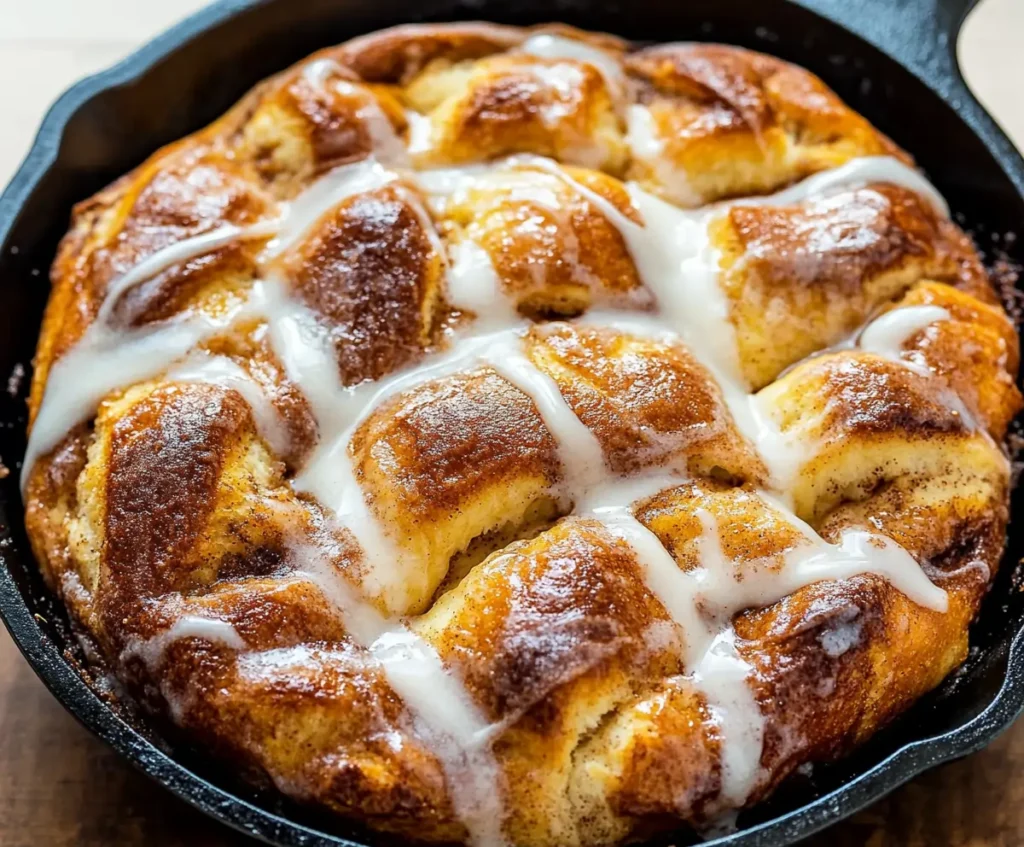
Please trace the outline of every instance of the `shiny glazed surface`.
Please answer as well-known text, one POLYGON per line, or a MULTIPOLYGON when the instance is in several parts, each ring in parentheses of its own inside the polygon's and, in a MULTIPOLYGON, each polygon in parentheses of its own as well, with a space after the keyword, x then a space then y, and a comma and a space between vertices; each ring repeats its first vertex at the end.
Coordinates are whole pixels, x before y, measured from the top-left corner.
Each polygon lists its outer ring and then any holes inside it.
MULTIPOLYGON (((452 244, 475 242, 489 255, 503 295, 527 318, 570 317, 595 307, 646 312, 655 307, 637 256, 599 198, 637 225, 644 218, 616 176, 684 206, 771 190, 861 155, 901 154, 804 71, 730 47, 661 47, 628 56, 626 82, 666 143, 652 162, 616 102, 618 80, 591 61, 551 60, 558 71, 516 51, 525 34, 502 28, 459 27, 377 35, 328 52, 345 84, 325 92, 302 68, 265 85, 228 116, 84 205, 58 259, 32 398, 37 415, 51 364, 70 352, 107 301, 116 327, 146 327, 192 311, 217 318, 243 301, 265 265, 260 239, 236 240, 163 269, 110 302, 108 287, 167 246, 229 224, 242 228, 269 217, 328 169, 381 151, 379 114, 407 141, 411 112, 430 121, 428 148, 411 154, 418 169, 528 152, 574 164, 568 182, 532 161, 516 162, 441 205, 426 203, 411 177, 348 198, 317 220, 278 262, 290 291, 329 333, 343 386, 382 376, 454 341, 471 314, 449 299, 452 244)), ((792 509, 829 542, 851 527, 870 526, 911 552, 949 596, 947 612, 929 611, 875 575, 811 584, 733 621, 765 730, 756 779, 738 803, 753 802, 800 762, 835 755, 868 735, 963 660, 968 623, 1002 549, 1007 469, 995 442, 1017 409, 1015 338, 968 240, 924 198, 898 185, 874 183, 792 203, 732 207, 709 225, 745 381, 762 394, 780 431, 812 436, 821 449, 796 471, 792 509), (889 305, 940 307, 948 317, 908 336, 892 358, 849 349, 801 361, 844 340, 889 305)), ((133 693, 293 795, 424 838, 462 838, 464 824, 446 796, 451 776, 317 585, 296 562, 294 536, 324 542, 323 504, 295 498, 289 484, 318 442, 318 417, 256 320, 204 341, 207 353, 230 359, 260 387, 286 433, 276 454, 248 398, 228 387, 162 377, 104 397, 92 428, 75 430, 28 477, 30 528, 51 580, 133 693), (153 640, 196 615, 207 623, 152 651, 153 640)), ((370 411, 352 433, 350 459, 371 511, 391 530, 413 572, 378 592, 357 544, 328 528, 335 566, 385 614, 413 615, 408 625, 464 683, 472 704, 500 733, 490 746, 503 783, 504 835, 516 843, 611 842, 675 816, 700 824, 737 801, 723 794, 722 723, 691 681, 664 607, 647 587, 638 558, 599 522, 563 515, 565 464, 536 400, 487 367, 414 387, 370 411), (454 566, 452 558, 481 536, 483 546, 454 566)), ((597 326, 540 322, 526 333, 525 352, 597 440, 613 475, 672 464, 687 480, 639 505, 635 515, 686 572, 698 567, 709 513, 726 561, 763 568, 798 543, 790 522, 757 494, 773 476, 731 419, 719 385, 684 346, 597 326)), ((624 45, 602 38, 592 43, 616 59, 624 45)))

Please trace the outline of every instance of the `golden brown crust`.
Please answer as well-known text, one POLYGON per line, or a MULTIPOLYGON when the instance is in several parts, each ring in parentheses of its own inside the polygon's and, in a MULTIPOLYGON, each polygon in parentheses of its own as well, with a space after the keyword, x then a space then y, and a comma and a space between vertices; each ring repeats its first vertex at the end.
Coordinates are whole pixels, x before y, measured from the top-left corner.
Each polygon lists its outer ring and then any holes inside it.
POLYGON ((265 324, 256 321, 251 327, 241 322, 236 333, 211 339, 203 347, 208 355, 225 357, 237 365, 270 401, 284 426, 287 436, 283 451, 278 457, 293 469, 300 467, 316 445, 319 433, 317 421, 307 399, 277 358, 266 336, 265 324))
POLYGON ((456 164, 524 152, 553 157, 565 162, 618 173, 627 155, 615 113, 613 95, 604 76, 594 67, 580 63, 567 71, 565 62, 515 55, 502 55, 477 61, 470 69, 458 64, 428 70, 407 89, 412 105, 429 113, 434 150, 418 160, 425 164, 456 164), (452 93, 437 102, 432 91, 450 89, 452 93), (422 96, 421 90, 431 91, 431 96, 422 96))
POLYGON ((678 175, 667 180, 664 172, 642 157, 633 162, 629 175, 687 205, 697 205, 708 200, 764 192, 857 155, 894 155, 910 159, 858 114, 850 109, 813 74, 770 56, 717 44, 671 44, 646 48, 627 57, 627 69, 644 83, 639 98, 649 106, 654 133, 678 175))
POLYGON ((766 473, 750 446, 737 431, 722 396, 705 368, 683 347, 600 328, 579 328, 565 324, 553 324, 531 331, 528 352, 536 365, 554 378, 571 410, 599 440, 610 469, 624 476, 652 468, 677 467, 704 477, 717 470, 737 480, 758 480, 766 473))
POLYGON ((474 22, 441 26, 408 25, 396 27, 357 38, 335 49, 344 65, 369 82, 406 84, 430 62, 440 58, 453 62, 479 58, 511 48, 524 40, 523 29, 487 23, 474 22))
MULTIPOLYGON (((259 413, 232 384, 197 384, 162 375, 114 390, 28 474, 25 524, 46 577, 134 698, 243 771, 300 799, 412 839, 466 841, 443 758, 366 645, 339 616, 331 590, 361 594, 377 611, 398 616, 440 656, 492 728, 507 839, 520 845, 610 845, 681 821, 699 826, 726 808, 722 719, 684 661, 688 637, 648 583, 643 560, 599 519, 573 514, 564 453, 541 405, 502 371, 500 359, 454 369, 390 394, 353 425, 344 461, 395 551, 390 582, 373 573, 355 527, 340 528, 296 479, 327 436, 291 365, 279 359, 266 316, 245 315, 198 345, 200 355, 229 361, 254 383, 282 424, 288 446, 273 450, 259 413), (197 619, 234 633, 224 640, 188 623, 197 619)), ((182 317, 224 315, 269 280, 294 294, 335 352, 337 384, 356 392, 450 344, 451 331, 472 319, 446 282, 461 245, 476 244, 493 264, 499 294, 532 323, 520 353, 552 385, 599 446, 614 477, 670 468, 688 478, 638 502, 633 513, 686 574, 700 568, 711 538, 740 581, 779 571, 806 533, 761 491, 776 483, 708 366, 681 342, 566 318, 609 306, 645 315, 658 305, 610 208, 637 227, 645 224, 625 177, 684 207, 770 191, 862 155, 908 157, 810 74, 772 57, 721 45, 680 44, 635 50, 622 40, 559 26, 532 28, 461 24, 401 27, 324 50, 259 86, 215 124, 169 147, 77 208, 54 264, 29 406, 35 422, 53 367, 83 337, 116 279, 166 246, 220 228, 273 220, 324 172, 426 134, 430 144, 410 151, 416 167, 487 162, 514 152, 554 157, 567 168, 522 160, 489 170, 469 190, 437 200, 409 173, 346 198, 315 218, 269 266, 260 256, 270 235, 237 240, 165 268, 109 305, 118 332, 157 328, 182 317), (574 58, 535 57, 521 48, 538 33, 577 40, 600 52, 622 75, 574 58)), ((841 756, 938 684, 966 655, 968 626, 999 562, 1007 522, 1008 466, 999 442, 1023 404, 1016 383, 1020 344, 968 237, 914 191, 881 181, 804 200, 712 208, 708 233, 744 380, 760 413, 800 450, 793 461, 792 512, 831 544, 853 530, 881 534, 903 547, 948 594, 948 612, 921 607, 876 574, 819 582, 733 610, 701 605, 706 620, 733 626, 765 727, 752 804, 802 763, 841 756), (940 306, 948 317, 911 332, 889 356, 853 345, 855 330, 894 308, 940 306)))
POLYGON ((1019 339, 1013 324, 1002 308, 947 285, 925 281, 910 290, 896 306, 930 305, 945 308, 951 317, 920 333, 908 343, 912 357, 943 377, 979 422, 996 440, 1003 440, 1009 424, 1022 408, 1022 398, 1014 378, 1019 366, 1019 339))
POLYGON ((549 492, 560 471, 556 445, 529 397, 493 372, 484 370, 415 389, 378 409, 356 432, 351 445, 354 463, 375 514, 402 540, 403 574, 402 597, 387 602, 390 611, 424 612, 449 568, 450 560, 471 540, 506 525, 520 526, 549 492))
POLYGON ((107 573, 96 602, 102 607, 107 632, 114 635, 133 614, 136 603, 172 592, 185 592, 210 580, 205 572, 209 562, 190 560, 217 505, 217 488, 225 463, 249 420, 249 409, 239 395, 208 386, 170 386, 158 388, 132 407, 113 426, 108 447, 101 566, 107 573))
MULTIPOLYGON (((996 560, 1001 549, 1005 510, 990 511, 993 493, 960 506, 964 516, 951 522, 946 511, 942 537, 923 533, 917 545, 907 545, 936 569, 951 601, 945 613, 922 609, 875 575, 812 584, 765 608, 740 614, 734 621, 739 652, 757 668, 754 691, 766 720, 761 776, 753 794, 761 797, 802 762, 840 756, 905 708, 907 702, 936 684, 966 656, 966 628, 987 586, 988 572, 969 563, 996 560)), ((623 822, 635 816, 680 815, 698 819, 714 814, 720 775, 715 751, 720 743, 716 722, 690 679, 671 677, 621 707, 610 721, 584 743, 576 757, 586 771, 578 775, 576 789, 589 812, 591 832, 626 832, 623 822)), ((741 489, 723 489, 696 484, 662 494, 638 511, 638 517, 660 536, 682 566, 698 566, 701 529, 692 507, 708 509, 717 518, 722 544, 739 569, 764 566, 765 555, 780 555, 798 540, 763 503, 741 489)), ((892 525, 912 520, 912 493, 889 520, 892 525)), ((826 538, 837 538, 842 509, 821 529, 826 538)), ((886 514, 880 503, 874 503, 868 514, 886 514)))
POLYGON ((734 206, 713 225, 713 240, 723 252, 724 286, 732 302, 732 318, 747 380, 757 389, 774 380, 785 367, 855 331, 877 309, 893 301, 920 279, 933 279, 960 287, 975 298, 991 298, 991 289, 972 247, 956 227, 938 215, 924 198, 906 189, 889 184, 877 184, 850 191, 841 191, 811 202, 788 206, 734 206))
POLYGON ((302 301, 322 317, 330 331, 337 355, 342 383, 348 385, 380 377, 406 364, 431 343, 441 286, 442 260, 426 230, 424 218, 401 189, 384 188, 379 191, 361 194, 345 202, 319 221, 313 235, 286 257, 285 266, 292 289, 302 301))
MULTIPOLYGON (((456 244, 470 240, 486 251, 505 294, 513 299, 519 311, 530 316, 561 315, 576 316, 590 307, 625 305, 641 308, 651 305, 650 293, 645 290, 620 233, 591 202, 554 175, 527 166, 482 177, 473 188, 445 204, 439 215, 441 230, 456 244)), ((599 172, 579 169, 570 170, 574 178, 613 205, 631 220, 638 216, 620 182, 599 172)))

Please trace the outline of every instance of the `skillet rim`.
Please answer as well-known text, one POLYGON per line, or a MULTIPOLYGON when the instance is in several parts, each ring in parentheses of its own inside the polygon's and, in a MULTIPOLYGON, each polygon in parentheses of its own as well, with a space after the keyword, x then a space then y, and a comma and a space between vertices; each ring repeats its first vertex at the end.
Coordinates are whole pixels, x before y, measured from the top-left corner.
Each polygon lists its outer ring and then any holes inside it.
MULTIPOLYGON (((318 830, 265 809, 200 776, 145 737, 99 697, 62 651, 44 632, 22 596, 0 548, 0 616, 17 647, 46 687, 75 719, 143 773, 207 815, 247 835, 281 847, 366 847, 362 842, 318 830)), ((928 769, 973 753, 990 743, 1024 711, 1024 625, 1022 621, 1007 650, 1005 679, 986 707, 971 719, 951 730, 909 742, 836 789, 786 813, 733 834, 706 842, 707 847, 779 847, 809 836, 875 802, 928 769)), ((246 11, 268 4, 271 0, 218 0, 153 38, 112 67, 82 79, 62 94, 48 110, 25 158, 0 196, 0 251, 6 249, 8 237, 30 199, 56 163, 74 117, 102 93, 128 85, 205 32, 246 11)), ((1017 194, 1024 198, 1024 158, 963 80, 955 56, 955 33, 976 0, 953 0, 949 5, 962 7, 955 16, 947 66, 930 69, 938 73, 937 79, 923 79, 920 63, 873 33, 862 33, 847 14, 831 14, 826 3, 814 0, 787 0, 841 28, 902 66, 958 113, 969 129, 986 147, 1017 194)))

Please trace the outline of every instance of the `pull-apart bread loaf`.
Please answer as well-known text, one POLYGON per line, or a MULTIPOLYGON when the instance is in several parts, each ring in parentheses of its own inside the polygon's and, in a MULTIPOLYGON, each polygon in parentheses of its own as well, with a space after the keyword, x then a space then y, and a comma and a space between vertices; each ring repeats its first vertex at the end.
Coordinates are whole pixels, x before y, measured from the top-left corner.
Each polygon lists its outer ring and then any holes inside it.
POLYGON ((396 28, 325 50, 259 86, 215 124, 163 150, 78 208, 55 262, 31 393, 31 436, 23 480, 30 536, 47 579, 123 695, 180 728, 181 736, 290 797, 411 839, 484 845, 612 845, 680 824, 701 828, 759 801, 798 766, 841 756, 930 690, 966 657, 968 629, 1001 557, 1010 479, 1003 438, 1022 401, 1015 384, 1019 342, 969 239, 907 156, 804 69, 736 47, 684 43, 637 49, 612 37, 557 27, 529 29, 463 24, 396 28))

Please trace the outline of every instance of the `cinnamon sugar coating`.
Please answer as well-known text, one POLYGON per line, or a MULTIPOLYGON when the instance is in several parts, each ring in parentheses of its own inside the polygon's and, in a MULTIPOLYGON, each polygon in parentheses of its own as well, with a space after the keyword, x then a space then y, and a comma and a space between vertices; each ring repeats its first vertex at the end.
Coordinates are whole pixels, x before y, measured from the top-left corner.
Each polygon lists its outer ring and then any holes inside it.
POLYGON ((239 319, 196 343, 194 353, 230 362, 265 397, 288 448, 272 450, 265 415, 235 383, 182 381, 170 370, 115 388, 34 465, 26 479, 26 525, 44 575, 132 698, 178 724, 184 738, 296 798, 404 837, 438 843, 470 840, 446 758, 325 586, 333 580, 431 648, 491 729, 504 838, 516 845, 609 845, 678 824, 701 826, 732 807, 756 804, 801 764, 842 756, 935 687, 966 657, 968 628, 1000 562, 1008 517, 1009 469, 1001 443, 1022 402, 1016 383, 1020 344, 969 238, 918 192, 880 180, 792 201, 726 205, 723 200, 769 193, 862 156, 911 159, 806 70, 734 46, 678 44, 636 49, 622 40, 569 28, 458 24, 396 28, 326 49, 260 85, 216 123, 166 148, 77 208, 54 263, 28 408, 36 425, 53 370, 82 342, 113 285, 136 265, 189 238, 278 220, 326 175, 374 156, 394 174, 323 209, 277 254, 269 229, 172 262, 117 298, 110 326, 125 333, 241 310, 239 319), (403 386, 339 425, 282 354, 271 314, 243 310, 269 279, 302 308, 330 357, 332 390, 346 397, 455 350, 461 330, 488 316, 454 299, 450 281, 460 246, 472 242, 493 270, 494 298, 525 322, 520 353, 598 443, 612 478, 672 469, 675 482, 636 500, 631 513, 686 574, 699 570, 713 541, 738 583, 781 569, 811 531, 835 546, 851 531, 869 531, 898 543, 948 597, 946 612, 921 606, 875 572, 815 582, 736 610, 702 607, 704 618, 731 628, 764 726, 761 752, 746 798, 732 802, 723 763, 727 728, 685 659, 688 636, 649 582, 642 556, 568 490, 567 452, 543 407, 494 362, 475 360, 403 386), (632 186, 677 208, 708 208, 707 238, 743 385, 781 437, 807 446, 794 462, 787 508, 763 494, 778 482, 717 372, 683 341, 600 320, 606 309, 645 320, 659 304, 609 207, 637 227, 644 223, 632 186), (298 481, 338 431, 351 433, 335 463, 358 484, 366 514, 350 526, 298 481), (894 356, 856 346, 859 328, 900 308, 944 309, 943 318, 907 334, 894 356), (468 190, 431 193, 417 175, 426 169, 481 167, 468 190), (601 63, 545 52, 536 37, 573 40, 606 57, 601 63), (372 522, 391 545, 384 569, 359 540, 372 522), (566 179, 524 154, 555 159, 566 179), (302 556, 316 548, 319 572, 302 556))

